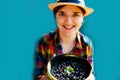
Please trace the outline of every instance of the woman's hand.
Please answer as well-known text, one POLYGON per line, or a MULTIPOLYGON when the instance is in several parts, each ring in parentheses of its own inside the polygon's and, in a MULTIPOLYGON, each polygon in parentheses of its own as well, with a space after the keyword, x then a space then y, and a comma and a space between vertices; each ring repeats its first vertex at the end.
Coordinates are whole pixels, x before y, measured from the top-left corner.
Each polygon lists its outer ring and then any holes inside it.
POLYGON ((47 74, 43 75, 40 79, 41 80, 49 80, 48 77, 48 75, 47 74))
POLYGON ((91 73, 87 79, 84 80, 95 80, 95 76, 91 73))

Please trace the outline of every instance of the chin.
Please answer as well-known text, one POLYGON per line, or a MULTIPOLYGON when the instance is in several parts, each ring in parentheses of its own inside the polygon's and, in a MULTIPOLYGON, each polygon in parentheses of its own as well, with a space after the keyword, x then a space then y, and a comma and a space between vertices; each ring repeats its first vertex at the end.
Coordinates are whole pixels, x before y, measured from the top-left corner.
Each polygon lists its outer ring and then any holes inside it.
POLYGON ((74 31, 70 32, 65 32, 65 35, 69 36, 76 35, 76 32, 72 32, 74 31))

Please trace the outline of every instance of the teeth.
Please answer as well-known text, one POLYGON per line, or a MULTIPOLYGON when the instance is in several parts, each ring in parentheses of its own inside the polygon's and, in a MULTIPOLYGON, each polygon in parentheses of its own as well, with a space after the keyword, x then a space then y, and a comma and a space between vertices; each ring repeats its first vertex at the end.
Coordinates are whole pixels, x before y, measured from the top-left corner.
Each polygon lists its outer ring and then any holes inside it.
POLYGON ((65 26, 63 27, 67 29, 71 29, 75 26, 65 26))

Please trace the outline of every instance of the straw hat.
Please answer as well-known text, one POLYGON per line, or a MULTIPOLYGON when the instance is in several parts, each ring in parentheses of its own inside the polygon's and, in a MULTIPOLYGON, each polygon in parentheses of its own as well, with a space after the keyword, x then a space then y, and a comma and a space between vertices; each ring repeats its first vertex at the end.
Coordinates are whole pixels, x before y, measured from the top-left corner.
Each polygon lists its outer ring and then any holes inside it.
POLYGON ((90 14, 94 11, 93 9, 86 6, 85 7, 85 3, 84 0, 57 0, 56 3, 54 3, 48 4, 48 8, 49 7, 51 11, 53 11, 55 7, 63 5, 72 5, 80 7, 84 9, 85 11, 85 12, 84 16, 88 16, 90 14))

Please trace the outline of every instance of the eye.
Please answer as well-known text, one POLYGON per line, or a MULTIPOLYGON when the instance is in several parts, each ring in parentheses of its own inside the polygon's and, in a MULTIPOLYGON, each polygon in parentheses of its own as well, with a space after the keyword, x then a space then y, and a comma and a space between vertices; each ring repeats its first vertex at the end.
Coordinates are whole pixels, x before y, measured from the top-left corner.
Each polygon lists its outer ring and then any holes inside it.
POLYGON ((63 13, 59 13, 59 16, 64 16, 66 15, 62 12, 63 13))
POLYGON ((73 12, 73 17, 77 17, 78 15, 78 17, 82 15, 81 14, 76 12, 74 14, 73 12))
POLYGON ((58 11, 58 16, 65 16, 65 13, 62 11, 58 11))

